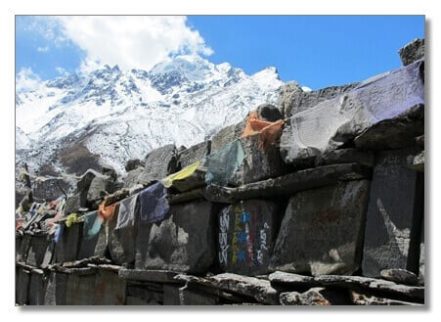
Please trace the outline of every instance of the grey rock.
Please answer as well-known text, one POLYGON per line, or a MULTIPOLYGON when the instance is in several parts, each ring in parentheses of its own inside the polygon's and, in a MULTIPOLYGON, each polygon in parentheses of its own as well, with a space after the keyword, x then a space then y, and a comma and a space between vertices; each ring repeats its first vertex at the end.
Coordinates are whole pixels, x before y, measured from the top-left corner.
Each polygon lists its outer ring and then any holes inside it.
POLYGON ((117 174, 115 170, 112 166, 108 165, 103 165, 101 169, 101 173, 106 176, 108 176, 114 180, 118 179, 117 178, 117 174))
POLYGON ((414 285, 418 284, 418 278, 416 274, 412 272, 408 271, 404 269, 385 269, 380 272, 381 277, 385 279, 399 284, 414 285))
POLYGON ((180 273, 172 271, 164 270, 153 270, 135 269, 131 269, 121 268, 119 272, 119 277, 123 279, 134 281, 144 281, 160 283, 179 283, 173 278, 180 273))
POLYGON ((30 281, 30 277, 31 275, 30 271, 22 268, 18 268, 16 272, 16 295, 15 293, 16 299, 16 304, 21 306, 24 305, 28 304, 28 290, 30 281))
POLYGON ((384 297, 398 297, 405 300, 418 302, 420 303, 424 301, 424 287, 416 286, 411 286, 399 284, 389 281, 360 276, 352 276, 330 275, 325 275, 321 276, 317 276, 313 279, 321 285, 326 286, 342 287, 352 289, 361 289, 380 294, 387 295, 384 297))
POLYGON ((85 191, 89 191, 88 190, 92 181, 95 177, 100 176, 100 174, 96 171, 92 169, 88 169, 81 177, 79 181, 77 183, 77 192, 85 191))
POLYGON ((272 285, 280 285, 296 287, 308 287, 312 286, 317 285, 313 277, 291 273, 277 271, 269 274, 269 280, 272 285))
POLYGON ((62 222, 62 232, 58 241, 55 246, 54 257, 55 263, 61 263, 65 262, 74 261, 77 259, 78 251, 80 243, 82 237, 83 223, 79 223, 75 224, 68 228, 62 222))
POLYGON ((227 273, 216 275, 207 279, 219 288, 223 290, 240 294, 253 298, 260 303, 267 304, 277 304, 279 303, 278 299, 279 295, 276 289, 272 287, 269 281, 260 279, 253 277, 249 277, 235 274, 227 273))
POLYGON ((45 297, 44 301, 45 305, 66 305, 66 291, 68 276, 69 275, 64 273, 53 271, 51 271, 48 280, 46 288, 45 297))
POLYGON ((424 58, 425 53, 425 40, 416 38, 411 42, 407 44, 402 48, 399 51, 400 58, 402 62, 403 65, 408 65, 420 59, 424 58))
POLYGON ((218 244, 218 260, 222 271, 245 275, 257 275, 267 273, 270 255, 272 250, 281 216, 281 210, 275 202, 262 200, 251 200, 243 201, 227 206, 221 210, 218 217, 219 223, 218 244))
POLYGON ((357 83, 338 86, 333 86, 313 91, 303 91, 299 85, 295 84, 287 84, 282 86, 279 100, 277 105, 282 108, 283 115, 287 118, 297 113, 301 112, 327 100, 332 99, 355 88, 357 83))
POLYGON ((240 139, 245 154, 245 158, 242 164, 229 181, 229 184, 233 186, 240 186, 245 184, 283 175, 287 172, 287 168, 280 155, 280 153, 277 145, 272 145, 265 149, 259 147, 259 135, 254 135, 240 139))
POLYGON ((205 201, 196 201, 171 206, 169 217, 158 224, 139 225, 136 244, 136 257, 135 268, 140 269, 157 269, 193 273, 204 273, 213 264, 215 257, 215 238, 214 234, 215 220, 215 208, 212 203, 205 201))
POLYGON ((47 285, 47 281, 43 271, 39 270, 33 270, 31 273, 30 277, 28 295, 29 305, 44 305, 45 293, 45 289, 47 285))
POLYGON ((108 244, 110 231, 107 227, 108 223, 102 225, 98 234, 91 238, 85 238, 83 233, 81 238, 77 257, 79 260, 94 257, 104 258, 108 251, 108 244))
POLYGON ((114 192, 113 181, 114 181, 111 177, 102 175, 98 176, 96 176, 92 181, 88 190, 87 197, 88 202, 93 203, 99 202, 101 200, 107 195, 112 193, 114 192))
POLYGON ((257 107, 256 111, 259 116, 263 119, 270 122, 274 122, 278 120, 283 119, 283 115, 279 109, 275 106, 270 104, 262 104, 257 107))
POLYGON ((360 264, 366 207, 368 199, 369 181, 365 180, 351 181, 317 189, 300 192, 290 198, 277 239, 271 260, 271 269, 297 273, 303 273, 315 275, 332 274, 350 274, 356 271, 360 264))
POLYGON ((133 285, 129 284, 128 283, 127 288, 126 305, 164 305, 163 298, 163 292, 162 287, 158 283, 158 287, 152 289, 150 283, 149 285, 143 284, 137 284, 133 285))
POLYGON ((415 171, 424 172, 425 158, 425 151, 423 151, 414 156, 409 156, 408 159, 407 158, 409 168, 415 170, 415 171))
POLYGON ((38 202, 51 201, 56 199, 61 196, 65 196, 71 189, 71 185, 66 181, 62 179, 58 178, 50 178, 46 179, 38 179, 34 181, 32 188, 32 193, 34 200, 38 202))
POLYGON ((418 306, 422 304, 411 302, 398 300, 396 299, 391 299, 383 297, 380 297, 368 294, 361 293, 357 291, 352 291, 350 292, 352 303, 358 305, 405 305, 418 306))
POLYGON ((238 123, 228 126, 222 129, 216 134, 211 138, 211 145, 210 154, 220 150, 227 144, 232 142, 240 137, 245 127, 246 119, 238 123))
POLYGON ((126 175, 123 180, 124 184, 124 187, 129 188, 130 188, 137 185, 138 183, 139 185, 142 180, 142 175, 144 172, 144 167, 140 166, 135 169, 128 171, 127 175, 126 175))
POLYGON ((31 235, 31 240, 26 262, 29 265, 37 267, 47 267, 51 261, 52 255, 53 245, 51 237, 47 235, 31 235))
POLYGON ((405 269, 417 273, 418 265, 420 236, 423 213, 424 187, 424 179, 422 174, 407 168, 407 156, 413 153, 415 149, 405 149, 380 152, 377 156, 377 164, 374 169, 367 214, 362 269, 363 275, 371 277, 379 277, 382 269, 405 269))
POLYGON ((120 279, 117 272, 113 272, 105 269, 99 269, 96 275, 95 284, 95 294, 94 305, 124 305, 126 302, 126 282, 124 279, 120 279))
POLYGON ((82 208, 86 206, 87 199, 87 194, 86 194, 86 198, 82 198, 85 194, 79 193, 74 193, 76 194, 69 195, 66 199, 66 201, 64 211, 66 215, 77 212, 80 208, 82 208))
POLYGON ((74 270, 67 276, 66 289, 66 305, 91 305, 95 304, 96 295, 95 292, 96 270, 89 268, 83 268, 74 270))
POLYGON ((210 154, 211 141, 205 141, 200 143, 199 143, 181 151, 180 150, 179 157, 179 161, 181 168, 183 168, 197 161, 202 161, 206 156, 210 154))
POLYGON ((178 153, 175 145, 171 144, 153 150, 146 156, 144 164, 144 170, 138 178, 138 182, 145 185, 150 183, 155 180, 160 180, 164 178, 170 174, 176 172, 178 168, 178 153))
POLYGON ((280 303, 283 305, 317 305, 321 306, 338 305, 342 305, 349 304, 345 299, 344 294, 335 290, 331 290, 321 287, 316 287, 308 290, 302 293, 296 292, 284 292, 280 294, 280 303))
POLYGON ((352 148, 347 148, 345 149, 341 149, 328 151, 318 156, 316 160, 316 166, 326 165, 331 164, 352 163, 356 163, 368 167, 373 167, 375 163, 374 153, 370 151, 362 151, 352 148))
POLYGON ((379 150, 396 149, 415 145, 415 138, 423 133, 424 133, 424 104, 418 104, 399 115, 390 119, 380 121, 362 132, 354 139, 355 146, 362 149, 379 150))
POLYGON ((263 198, 282 196, 289 196, 301 191, 317 188, 337 183, 341 181, 360 180, 358 179, 370 178, 372 172, 367 168, 354 163, 349 164, 338 164, 322 166, 309 169, 301 170, 282 176, 276 178, 248 184, 235 188, 222 187, 213 185, 209 185, 200 192, 203 197, 210 201, 220 203, 231 203, 237 201, 246 199, 263 198))
POLYGON ((334 150, 350 143, 355 139, 356 146, 362 148, 386 146, 396 147, 407 143, 408 139, 413 140, 415 136, 422 134, 421 119, 422 107, 424 103, 424 84, 422 72, 425 65, 419 61, 410 65, 365 81, 358 85, 353 90, 335 98, 320 103, 311 108, 295 114, 290 118, 285 126, 281 137, 280 144, 282 156, 286 163, 295 164, 301 161, 313 159, 325 151, 334 150))
POLYGON ((134 170, 139 167, 143 165, 142 164, 141 160, 137 159, 131 159, 127 161, 125 168, 126 171, 128 172, 132 170, 134 170))
POLYGON ((118 217, 117 213, 106 222, 106 231, 108 232, 108 236, 107 243, 110 257, 115 264, 120 265, 129 266, 133 266, 135 261, 136 235, 136 231, 134 223, 130 224, 123 228, 119 229, 115 229, 117 223, 118 217))

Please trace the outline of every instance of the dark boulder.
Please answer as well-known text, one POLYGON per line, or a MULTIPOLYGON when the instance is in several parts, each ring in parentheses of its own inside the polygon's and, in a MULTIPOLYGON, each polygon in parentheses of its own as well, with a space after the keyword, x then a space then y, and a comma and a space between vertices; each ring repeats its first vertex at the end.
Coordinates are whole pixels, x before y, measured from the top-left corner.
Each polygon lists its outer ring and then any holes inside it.
POLYGON ((423 218, 424 204, 424 179, 423 174, 409 169, 407 165, 407 157, 415 151, 415 149, 405 149, 379 152, 377 156, 377 163, 373 171, 373 176, 370 191, 370 199, 367 213, 362 268, 363 275, 371 277, 380 277, 383 269, 406 269, 418 274, 419 262, 419 251, 421 227, 423 218))
POLYGON ((297 193, 289 201, 276 242, 271 260, 271 269, 296 273, 317 275, 330 274, 351 274, 358 270, 360 265, 365 217, 366 206, 368 201, 369 181, 365 180, 344 182, 335 185, 297 193))
POLYGON ((137 180, 140 184, 146 185, 150 183, 155 180, 160 180, 164 178, 170 174, 176 172, 178 168, 178 153, 175 145, 171 144, 170 145, 166 145, 151 151, 146 157, 145 160, 143 172, 140 175, 137 180))
POLYGON ((128 172, 132 170, 134 170, 139 167, 143 165, 142 164, 141 160, 137 159, 131 159, 127 161, 125 168, 126 171, 128 172))
POLYGON ((425 53, 425 40, 423 39, 419 39, 417 38, 412 41, 399 50, 400 59, 401 59, 403 65, 406 66, 420 59, 424 58, 425 53))
POLYGON ((326 151, 333 150, 353 143, 354 139, 356 147, 365 148, 378 148, 390 145, 391 147, 396 148, 411 141, 423 131, 422 122, 422 106, 424 106, 424 86, 422 71, 423 63, 419 61, 413 64, 362 82, 353 90, 333 99, 322 102, 307 110, 294 114, 288 121, 284 128, 280 142, 282 156, 285 162, 293 164, 303 160, 313 159, 326 151))
POLYGON ((277 105, 281 107, 284 117, 288 118, 295 114, 303 111, 315 106, 316 105, 327 100, 332 99, 355 88, 357 83, 338 86, 333 86, 313 91, 305 91, 297 84, 287 84, 282 86, 279 100, 277 105))
POLYGON ((205 141, 200 143, 199 143, 190 147, 179 152, 179 159, 180 167, 183 168, 197 161, 202 161, 206 156, 210 154, 210 151, 211 141, 205 141))
POLYGON ((211 138, 211 146, 210 155, 218 151, 223 148, 226 144, 230 143, 239 138, 240 138, 245 127, 246 119, 238 123, 228 126, 222 129, 216 134, 211 138))
POLYGON ((34 200, 38 202, 51 201, 56 199, 62 196, 66 196, 70 191, 72 187, 71 187, 70 183, 60 178, 53 178, 41 179, 39 178, 33 182, 32 192, 34 200))
POLYGON ((136 269, 155 269, 170 270, 191 273, 205 273, 214 262, 216 252, 214 231, 215 223, 215 208, 212 203, 204 201, 197 201, 176 205, 172 205, 170 211, 170 217, 159 223, 139 225, 138 229, 136 245, 136 269))

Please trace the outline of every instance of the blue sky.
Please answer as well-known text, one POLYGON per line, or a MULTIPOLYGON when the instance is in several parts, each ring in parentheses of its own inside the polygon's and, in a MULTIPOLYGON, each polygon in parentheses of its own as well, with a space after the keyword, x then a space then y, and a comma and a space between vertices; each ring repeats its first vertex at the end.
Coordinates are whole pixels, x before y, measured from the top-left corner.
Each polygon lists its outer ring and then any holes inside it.
POLYGON ((45 80, 67 72, 73 72, 87 66, 93 67, 95 62, 115 64, 128 68, 148 68, 172 52, 179 51, 201 53, 214 63, 228 62, 234 66, 244 69, 249 75, 269 66, 276 66, 283 81, 295 80, 314 89, 357 81, 400 66, 397 50, 412 39, 424 37, 424 16, 189 16, 150 21, 142 17, 129 17, 116 21, 111 18, 89 19, 85 17, 66 17, 59 19, 52 17, 16 17, 16 71, 32 70, 33 76, 45 80))

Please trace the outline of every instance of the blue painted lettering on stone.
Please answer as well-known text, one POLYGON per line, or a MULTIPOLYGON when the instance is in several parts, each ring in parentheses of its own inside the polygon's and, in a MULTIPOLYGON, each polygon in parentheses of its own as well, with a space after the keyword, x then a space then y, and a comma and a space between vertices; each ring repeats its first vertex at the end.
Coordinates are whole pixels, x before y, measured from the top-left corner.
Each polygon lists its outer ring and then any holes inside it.
POLYGON ((250 221, 250 213, 248 212, 243 212, 241 215, 241 219, 242 223, 246 223, 250 221))

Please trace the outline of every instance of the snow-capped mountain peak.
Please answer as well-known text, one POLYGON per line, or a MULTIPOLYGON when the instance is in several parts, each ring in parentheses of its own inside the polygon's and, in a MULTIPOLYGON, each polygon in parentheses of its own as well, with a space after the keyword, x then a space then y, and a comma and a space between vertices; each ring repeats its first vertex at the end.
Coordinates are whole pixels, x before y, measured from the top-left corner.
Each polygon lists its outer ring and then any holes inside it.
POLYGON ((77 73, 42 82, 35 90, 17 92, 16 101, 17 160, 26 158, 31 161, 29 166, 35 170, 48 164, 67 172, 77 171, 68 167, 63 159, 66 149, 80 146, 82 151, 88 151, 91 155, 99 156, 104 163, 114 166, 118 172, 124 172, 124 163, 131 158, 143 158, 151 149, 170 143, 187 146, 195 144, 228 125, 241 121, 249 111, 262 103, 273 103, 277 100, 278 88, 284 83, 279 79, 276 68, 269 67, 251 76, 227 63, 214 64, 197 55, 181 55, 168 58, 148 71, 139 69, 122 70, 117 66, 105 65, 86 74, 77 73))

